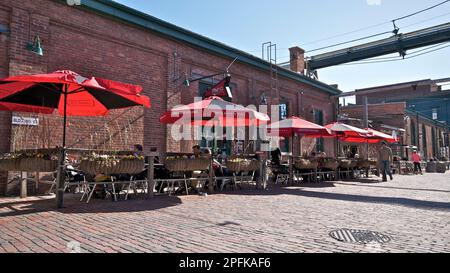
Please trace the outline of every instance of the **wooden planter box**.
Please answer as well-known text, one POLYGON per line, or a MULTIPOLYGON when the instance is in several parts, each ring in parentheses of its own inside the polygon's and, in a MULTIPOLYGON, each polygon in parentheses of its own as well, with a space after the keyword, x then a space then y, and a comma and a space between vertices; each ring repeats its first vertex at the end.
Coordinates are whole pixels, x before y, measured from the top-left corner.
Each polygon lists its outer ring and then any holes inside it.
POLYGON ((436 172, 439 173, 445 173, 447 170, 447 163, 445 162, 437 162, 436 167, 436 172))
POLYGON ((178 158, 174 159, 166 159, 165 163, 165 167, 170 171, 174 172, 175 171, 187 171, 206 170, 208 169, 210 165, 211 159, 207 158, 199 158, 191 159, 181 158, 178 158))
POLYGON ((20 159, 0 159, 0 171, 19 171, 20 165, 20 159))
POLYGON ((34 172, 52 172, 57 171, 58 161, 56 160, 48 160, 41 158, 17 158, 15 159, 4 159, 0 160, 0 170, 5 171, 13 171, 34 172))
POLYGON ((226 165, 228 169, 234 172, 242 172, 240 171, 246 172, 255 171, 260 169, 260 161, 258 160, 242 160, 238 161, 227 161, 226 165))
POLYGON ((88 174, 94 175, 99 174, 109 175, 116 174, 128 174, 132 175, 141 173, 144 170, 145 166, 144 160, 130 160, 126 159, 124 160, 106 160, 102 161, 98 160, 99 161, 93 160, 82 160, 80 164, 80 170, 88 174))
POLYGON ((333 158, 323 158, 319 160, 319 163, 318 167, 322 169, 332 170, 336 170, 338 168, 339 164, 337 160, 333 158))
POLYGON ((437 163, 435 162, 427 162, 426 171, 428 173, 435 173, 437 169, 437 163))
POLYGON ((360 169, 366 169, 370 168, 371 164, 372 163, 368 160, 359 160, 357 161, 357 165, 356 167, 360 169))
POLYGON ((345 159, 344 159, 339 161, 339 168, 348 169, 352 169, 356 167, 358 163, 359 162, 355 160, 345 159))
POLYGON ((297 159, 294 164, 294 167, 299 170, 311 169, 315 169, 318 167, 318 163, 317 161, 313 161, 308 159, 297 159))

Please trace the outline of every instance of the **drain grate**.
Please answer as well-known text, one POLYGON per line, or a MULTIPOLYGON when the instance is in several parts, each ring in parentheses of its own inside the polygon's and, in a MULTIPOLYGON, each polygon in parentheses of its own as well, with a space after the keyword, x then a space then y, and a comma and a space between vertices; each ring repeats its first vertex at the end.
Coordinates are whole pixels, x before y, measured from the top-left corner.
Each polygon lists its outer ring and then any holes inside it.
POLYGON ((338 229, 330 232, 329 235, 333 238, 337 240, 342 242, 357 243, 363 244, 376 243, 382 244, 391 241, 391 238, 387 235, 377 232, 365 230, 345 229, 338 229))

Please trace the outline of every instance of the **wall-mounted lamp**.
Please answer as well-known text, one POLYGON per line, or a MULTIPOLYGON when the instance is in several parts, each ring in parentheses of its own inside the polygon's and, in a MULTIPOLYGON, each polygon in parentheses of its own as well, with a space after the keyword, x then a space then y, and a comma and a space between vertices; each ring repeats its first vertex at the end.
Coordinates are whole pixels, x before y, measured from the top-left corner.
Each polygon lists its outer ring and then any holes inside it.
POLYGON ((43 48, 42 48, 40 39, 39 35, 36 35, 33 41, 28 43, 27 42, 26 49, 40 56, 43 56, 43 48))
MULTIPOLYGON (((215 77, 213 76, 224 75, 226 79, 227 78, 231 78, 231 75, 226 72, 220 72, 215 74, 202 77, 194 79, 190 79, 186 78, 183 83, 186 87, 189 87, 190 85, 190 83, 198 81, 205 79, 215 77)), ((228 82, 229 84, 229 79, 228 82)))
POLYGON ((264 92, 261 96, 261 103, 262 105, 266 105, 267 103, 267 98, 264 92))

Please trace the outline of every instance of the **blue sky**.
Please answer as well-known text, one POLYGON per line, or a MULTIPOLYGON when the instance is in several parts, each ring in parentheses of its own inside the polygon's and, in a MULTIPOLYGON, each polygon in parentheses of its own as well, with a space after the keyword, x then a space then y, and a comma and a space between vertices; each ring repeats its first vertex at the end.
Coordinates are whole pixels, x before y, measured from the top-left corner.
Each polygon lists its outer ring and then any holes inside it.
MULTIPOLYGON (((217 0, 119 0, 119 2, 171 23, 258 56, 261 56, 261 43, 269 41, 278 45, 278 62, 288 61, 289 55, 288 48, 297 45, 309 50, 382 32, 393 30, 392 24, 388 23, 372 28, 324 41, 313 43, 312 42, 382 23, 418 11, 443 1, 441 0, 317 0, 313 1, 295 0, 229 0, 225 1, 217 0)), ((450 77, 450 47, 442 50, 408 60, 384 63, 356 65, 342 65, 319 70, 319 79, 330 84, 338 84, 341 90, 346 91, 367 87, 429 78, 433 79, 450 77)), ((400 32, 404 33, 450 21, 450 2, 434 9, 398 22, 400 32)))

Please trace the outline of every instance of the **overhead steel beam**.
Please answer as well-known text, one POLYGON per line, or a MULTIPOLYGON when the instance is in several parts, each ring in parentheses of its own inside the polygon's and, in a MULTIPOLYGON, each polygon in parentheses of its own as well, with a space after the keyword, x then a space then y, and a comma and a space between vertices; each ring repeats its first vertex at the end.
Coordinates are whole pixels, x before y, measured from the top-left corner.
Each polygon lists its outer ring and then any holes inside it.
POLYGON ((408 50, 418 48, 450 41, 450 23, 446 23, 441 25, 436 26, 416 31, 404 34, 399 34, 386 39, 347 48, 313 56, 307 62, 307 70, 315 70, 336 65, 362 60, 398 52, 398 53, 403 54, 408 50))

